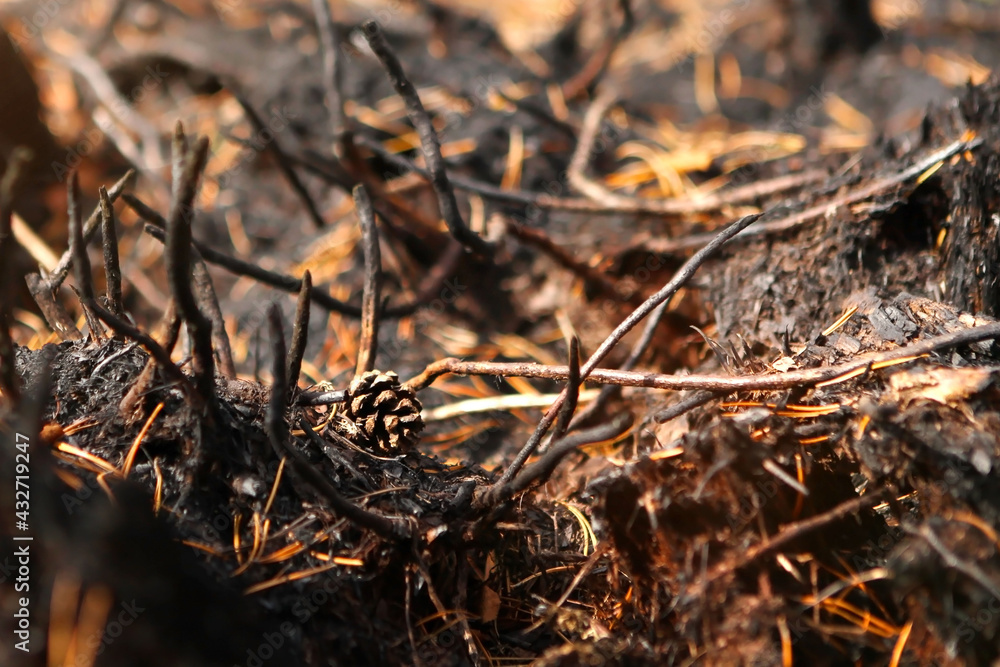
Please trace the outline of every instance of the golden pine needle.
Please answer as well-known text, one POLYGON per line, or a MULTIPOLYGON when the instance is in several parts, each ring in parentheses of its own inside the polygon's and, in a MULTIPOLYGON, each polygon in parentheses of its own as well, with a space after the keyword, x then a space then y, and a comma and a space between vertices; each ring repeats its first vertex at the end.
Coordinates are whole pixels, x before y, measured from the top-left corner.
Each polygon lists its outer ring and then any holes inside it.
POLYGON ((129 475, 136 455, 142 442, 156 418, 164 407, 164 403, 160 402, 154 409, 138 434, 125 459, 122 469, 121 476, 126 479, 129 475))
POLYGON ((56 445, 58 451, 74 456, 80 459, 91 463, 99 468, 103 471, 109 473, 116 473, 117 469, 107 461, 97 456, 76 447, 65 442, 60 442, 56 445))
POLYGON ((913 627, 913 621, 911 620, 905 625, 900 633, 896 643, 894 646, 891 659, 888 667, 898 667, 900 663, 905 646, 913 627))

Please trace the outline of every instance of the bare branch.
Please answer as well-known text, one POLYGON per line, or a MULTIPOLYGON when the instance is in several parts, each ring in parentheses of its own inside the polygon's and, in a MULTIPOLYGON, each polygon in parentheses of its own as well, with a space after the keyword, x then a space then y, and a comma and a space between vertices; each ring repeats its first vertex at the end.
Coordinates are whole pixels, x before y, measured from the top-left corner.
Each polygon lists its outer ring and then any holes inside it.
POLYGON ((261 117, 240 92, 230 86, 230 90, 243 109, 256 134, 265 131, 272 132, 272 139, 266 145, 266 149, 274 157, 275 161, 286 180, 302 202, 305 207, 310 218, 317 229, 321 229, 326 225, 315 201, 295 171, 289 159, 272 131, 268 129, 261 117))
POLYGON ((580 368, 579 353, 580 347, 579 338, 575 335, 570 339, 569 360, 566 393, 567 397, 559 413, 558 419, 553 430, 552 439, 557 440, 563 437, 569 426, 577 406, 581 382, 580 377, 580 368))
POLYGON ((333 20, 327 0, 312 0, 322 50, 324 73, 324 85, 326 93, 326 100, 330 117, 331 131, 335 154, 341 153, 344 135, 349 132, 343 105, 342 83, 343 75, 342 61, 340 56, 341 40, 337 27, 333 20))
POLYGON ((106 189, 102 185, 99 190, 102 225, 102 236, 103 252, 107 289, 107 296, 109 307, 112 313, 119 317, 124 317, 124 308, 122 298, 122 278, 119 259, 118 243, 113 205, 106 189))
POLYGON ((385 70, 392 85, 405 104, 408 115, 420 138, 426 164, 431 177, 431 183, 437 198, 440 212, 453 237, 469 250, 485 256, 493 255, 491 246, 468 228, 459 211, 456 197, 448 177, 441 151, 439 138, 414 86, 408 79, 398 59, 386 40, 379 24, 372 19, 363 24, 364 36, 385 70))
POLYGON ((95 296, 91 266, 84 236, 83 224, 79 206, 80 192, 77 172, 70 173, 67 185, 68 193, 68 213, 70 237, 70 248, 73 258, 74 272, 83 310, 86 318, 92 339, 100 338, 103 333, 103 328, 90 310, 90 304, 95 301, 95 296))
POLYGON ((193 342, 193 357, 192 362, 198 390, 207 404, 212 402, 215 390, 215 370, 212 335, 212 322, 201 312, 192 287, 191 228, 195 199, 200 178, 207 161, 209 144, 206 137, 197 141, 184 166, 181 182, 174 187, 174 198, 167 226, 165 247, 168 281, 179 310, 193 342))
MULTIPOLYGON (((73 260, 71 249, 67 249, 47 280, 47 286, 50 292, 54 292, 63 282, 71 269, 73 260)), ((134 184, 136 172, 130 169, 123 177, 116 182, 108 192, 109 198, 113 204, 125 190, 131 189, 134 184)), ((102 218, 99 204, 91 214, 85 223, 83 232, 84 240, 89 242, 99 225, 102 218)))
POLYGON ((307 343, 310 317, 310 293, 312 289, 311 273, 307 270, 303 274, 302 285, 297 304, 293 329, 291 346, 288 363, 288 379, 289 389, 288 396, 289 402, 295 399, 296 390, 307 343))
POLYGON ((379 319, 381 303, 382 271, 379 238, 375 218, 370 199, 363 185, 354 187, 353 193, 356 209, 361 227, 365 266, 364 290, 363 294, 361 332, 356 369, 356 377, 374 369, 378 343, 379 319))

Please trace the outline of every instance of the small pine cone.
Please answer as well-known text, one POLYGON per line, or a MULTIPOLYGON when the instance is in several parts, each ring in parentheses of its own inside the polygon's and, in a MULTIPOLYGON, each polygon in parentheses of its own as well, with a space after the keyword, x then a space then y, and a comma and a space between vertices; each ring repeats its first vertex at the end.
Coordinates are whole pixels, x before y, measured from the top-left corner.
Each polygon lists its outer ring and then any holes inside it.
POLYGON ((402 386, 397 375, 392 372, 369 371, 354 379, 349 387, 346 404, 345 415, 357 428, 361 437, 370 448, 384 454, 395 455, 407 452, 415 445, 424 426, 421 415, 421 404, 411 389, 402 386))

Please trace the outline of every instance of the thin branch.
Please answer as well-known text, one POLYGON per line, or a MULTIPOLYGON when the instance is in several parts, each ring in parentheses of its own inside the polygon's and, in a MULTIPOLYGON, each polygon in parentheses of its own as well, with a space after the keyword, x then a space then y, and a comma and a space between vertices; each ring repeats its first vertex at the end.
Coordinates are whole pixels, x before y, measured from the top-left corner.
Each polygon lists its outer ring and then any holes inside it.
POLYGON ((448 177, 441 151, 439 138, 413 84, 408 80, 400 63, 384 36, 380 25, 375 20, 368 20, 363 25, 364 36, 385 70, 391 83, 399 96, 403 99, 408 115, 420 138, 426 164, 431 177, 431 183, 436 195, 441 215, 453 237, 469 250, 485 256, 492 256, 492 247, 480 237, 469 229, 460 214, 456 197, 448 177))
POLYGON ((197 301, 201 309, 206 313, 211 325, 211 335, 213 348, 219 362, 219 373, 226 377, 236 377, 236 368, 232 353, 231 343, 225 327, 224 316, 207 266, 197 249, 192 247, 191 259, 192 283, 197 301))
MULTIPOLYGON (((193 241, 191 249, 191 271, 193 292, 200 309, 204 310, 211 325, 211 337, 214 351, 219 361, 219 372, 226 377, 236 377, 236 369, 229 338, 220 304, 209 272, 202 253, 198 249, 202 245, 193 241)), ((166 243, 166 232, 161 228, 148 224, 144 228, 145 232, 162 243, 166 243)))
MULTIPOLYGON (((736 562, 728 562, 721 564, 699 581, 699 586, 702 590, 710 584, 749 565, 763 556, 780 549, 791 541, 862 510, 873 507, 892 495, 889 488, 883 488, 859 497, 851 498, 822 513, 795 523, 783 526, 779 531, 764 542, 747 549, 736 562)), ((693 590, 688 594, 697 595, 693 590)))
POLYGON ((266 130, 273 136, 264 149, 270 152, 286 180, 302 202, 305 207, 310 218, 317 229, 321 229, 326 225, 315 201, 293 168, 291 162, 273 132, 269 129, 256 111, 242 95, 231 86, 227 86, 241 106, 255 133, 260 134, 266 130))
POLYGON ((303 273, 302 286, 297 303, 287 370, 289 389, 288 398, 289 402, 295 399, 299 377, 308 339, 308 331, 310 319, 310 294, 312 290, 312 284, 311 273, 307 270, 303 273))
POLYGON ((593 101, 585 114, 576 148, 571 158, 567 171, 567 180, 572 187, 592 200, 600 202, 605 205, 617 207, 628 206, 635 198, 618 195, 599 183, 589 178, 586 173, 587 167, 604 117, 613 104, 618 100, 617 92, 611 88, 601 92, 593 101))
MULTIPOLYGON (((495 93, 506 103, 548 125, 570 140, 575 141, 577 137, 577 128, 572 123, 559 119, 547 108, 526 98, 519 98, 507 93, 500 89, 495 89, 495 93)), ((460 185, 456 182, 456 186, 460 185)))
MULTIPOLYGON (((237 275, 249 277, 261 283, 288 293, 297 293, 301 291, 302 281, 292 276, 266 270, 256 264, 227 255, 193 239, 192 244, 206 261, 221 267, 237 275)), ((136 197, 127 194, 122 197, 128 206, 140 217, 151 225, 146 227, 145 231, 155 238, 164 239, 163 231, 166 227, 166 221, 162 216, 136 197)), ((360 317, 361 309, 333 298, 323 292, 312 290, 312 300, 325 309, 351 316, 360 317)))
POLYGON ((303 392, 299 394, 297 404, 303 406, 329 405, 346 401, 346 390, 333 390, 335 391, 311 392, 303 392))
POLYGON ((215 370, 211 321, 201 312, 192 287, 191 255, 192 241, 192 223, 195 199, 200 178, 207 162, 209 143, 204 137, 197 141, 185 164, 180 184, 174 188, 175 194, 166 231, 165 249, 168 281, 180 314, 186 325, 193 344, 193 357, 192 362, 198 390, 207 404, 212 404, 215 391, 215 370))
POLYGON ((354 187, 353 195, 361 229, 365 268, 361 330, 356 369, 356 377, 374 369, 378 345, 379 311, 381 305, 382 271, 379 237, 371 201, 363 185, 354 187))
MULTIPOLYGON (((458 610, 465 610, 468 606, 468 582, 471 569, 468 558, 463 557, 458 559, 458 567, 454 608, 458 610)), ((458 622, 465 644, 470 664, 477 665, 482 663, 480 653, 469 623, 469 615, 465 613, 457 613, 458 622)))
MULTIPOLYGON (((90 261, 86 249, 86 244, 79 204, 80 192, 78 176, 74 170, 69 176, 67 183, 69 237, 69 246, 74 258, 74 276, 82 298, 88 301, 93 301, 95 297, 90 261)), ((93 333, 99 336, 99 331, 93 333)))
POLYGON ((286 346, 281 315, 277 304, 271 303, 267 314, 272 346, 272 386, 266 414, 266 431, 279 461, 285 456, 286 443, 289 435, 285 416, 288 404, 289 388, 287 377, 286 346))
MULTIPOLYGON (((704 390, 726 394, 743 391, 777 390, 813 386, 879 364, 917 357, 964 345, 1000 338, 1000 321, 940 335, 920 342, 886 351, 860 355, 854 359, 837 365, 760 375, 737 376, 725 375, 674 375, 606 369, 589 369, 586 364, 582 370, 587 381, 606 384, 678 391, 704 390)), ((405 384, 412 389, 420 389, 429 385, 435 378, 447 373, 459 375, 487 375, 540 378, 561 381, 569 379, 568 366, 554 366, 532 363, 467 362, 452 358, 446 358, 430 365, 419 375, 405 384)), ((552 406, 563 403, 558 399, 552 406)))
POLYGON ((410 647, 411 657, 414 667, 424 667, 424 664, 417 649, 417 644, 414 631, 412 619, 412 590, 414 587, 412 581, 412 567, 405 567, 405 576, 404 615, 410 647))
MULTIPOLYGON (((19 146, 12 151, 7 161, 6 169, 0 182, 0 242, 10 243, 14 241, 12 226, 14 203, 22 184, 28 176, 27 170, 35 154, 29 149, 23 146, 19 146)), ((10 256, 5 253, 4 257, 10 256)))
MULTIPOLYGON (((379 179, 384 177, 375 174, 362 154, 357 149, 357 135, 352 132, 344 135, 343 145, 346 152, 343 162, 339 160, 333 161, 329 158, 307 149, 304 155, 289 155, 289 159, 326 182, 350 193, 355 185, 364 184, 375 198, 373 204, 378 214, 386 221, 397 219, 406 224, 414 224, 418 229, 433 230, 435 236, 442 234, 436 230, 440 218, 437 214, 430 216, 412 207, 412 201, 407 200, 379 179)), ((402 238, 414 241, 419 238, 405 228, 398 225, 393 230, 402 238)))
POLYGON ((588 429, 581 430, 555 441, 540 459, 525 469, 523 473, 506 484, 490 488, 489 492, 480 501, 482 507, 492 507, 509 499, 526 490, 534 484, 542 484, 548 479, 562 460, 570 453, 585 445, 610 439, 620 434, 629 422, 630 418, 625 415, 620 415, 611 421, 588 429))
POLYGON ((905 525, 904 529, 908 533, 922 537, 942 559, 945 565, 960 572, 980 585, 996 599, 1000 602, 1000 589, 989 575, 973 561, 962 559, 953 551, 946 546, 934 532, 928 523, 924 523, 917 529, 905 525))
POLYGON ((441 296, 443 287, 449 278, 455 274, 464 259, 465 254, 463 245, 454 239, 449 239, 449 244, 436 262, 421 281, 411 302, 383 308, 381 314, 382 318, 400 317, 417 311, 420 307, 433 301, 441 296))
MULTIPOLYGON (((455 187, 481 195, 491 200, 552 210, 561 210, 599 215, 642 214, 666 216, 683 216, 713 212, 733 206, 748 203, 830 178, 826 169, 815 169, 758 181, 715 193, 665 199, 627 198, 611 203, 594 201, 588 198, 564 197, 542 193, 505 190, 490 184, 457 175, 448 176, 455 187)), ((383 160, 404 172, 415 172, 429 180, 430 173, 405 157, 388 151, 376 140, 357 134, 354 141, 377 154, 383 160)))
MULTIPOLYGON (((75 48, 71 54, 59 54, 49 50, 49 56, 79 74, 89 86, 105 109, 133 134, 142 137, 140 152, 130 140, 126 146, 121 141, 115 141, 119 150, 131 160, 142 166, 145 175, 161 184, 159 173, 156 168, 163 164, 163 156, 161 148, 160 133, 154 124, 137 110, 136 106, 120 92, 105 67, 90 53, 81 48, 75 48)), ((118 134, 112 124, 103 131, 110 138, 118 134)))
POLYGON ((652 419, 658 424, 666 423, 712 400, 720 395, 721 393, 704 390, 693 392, 690 396, 683 398, 675 404, 668 407, 653 414, 652 419))
MULTIPOLYGON (((678 270, 667 284, 648 299, 622 322, 607 338, 591 356, 581 369, 581 381, 585 381, 620 340, 644 318, 661 304, 669 300, 693 275, 697 270, 713 253, 730 239, 757 220, 760 215, 751 215, 734 222, 725 229, 706 247, 694 255, 678 270)), ((564 389, 560 396, 546 412, 532 436, 494 486, 508 483, 517 473, 537 447, 545 433, 554 421, 559 410, 566 399, 568 392, 564 389)))
MULTIPOLYGON (((237 275, 250 277, 261 283, 288 293, 299 293, 303 281, 292 276, 266 270, 256 264, 227 255, 195 240, 192 244, 206 261, 221 267, 237 275)), ((438 295, 442 285, 454 271, 463 254, 461 245, 455 242, 445 252, 441 260, 430 271, 412 301, 385 308, 382 312, 382 318, 398 318, 412 314, 438 295)), ((166 221, 162 216, 136 197, 126 193, 123 198, 128 206, 154 228, 146 227, 145 231, 156 238, 162 239, 166 221)), ((361 317, 362 309, 334 298, 322 291, 314 289, 310 292, 312 301, 324 309, 353 317, 361 317)))
POLYGON ((112 313, 119 317, 124 317, 124 309, 122 295, 122 278, 119 259, 118 243, 113 205, 105 187, 100 185, 99 191, 102 226, 102 239, 104 263, 107 287, 107 296, 109 307, 112 313))
MULTIPOLYGON (((663 301, 652 313, 646 323, 639 341, 635 344, 628 357, 621 366, 621 370, 632 370, 651 345, 657 329, 666 311, 669 301, 663 301)), ((591 417, 602 409, 611 398, 620 392, 620 387, 610 385, 602 387, 596 399, 580 413, 570 426, 570 430, 584 423, 591 417)))
POLYGON ((582 369, 582 379, 586 379, 590 371, 597 367, 600 362, 617 344, 621 339, 661 304, 670 300, 673 296, 694 274, 702 264, 726 243, 760 218, 759 214, 746 216, 723 229, 706 247, 696 253, 681 266, 666 285, 650 297, 621 323, 607 338, 592 355, 582 369))
MULTIPOLYGON (((47 279, 47 287, 53 293, 63 282, 71 269, 73 260, 71 249, 67 249, 60 259, 58 264, 47 279)), ((120 197, 125 190, 131 189, 134 184, 136 174, 135 170, 130 169, 123 177, 116 182, 108 192, 109 198, 113 204, 120 197)), ((89 242, 96 231, 101 221, 101 210, 99 204, 93 211, 85 223, 83 235, 85 242, 89 242)))
POLYGON ((98 320, 90 310, 89 305, 96 300, 89 256, 87 250, 79 204, 80 192, 77 172, 73 171, 69 176, 67 183, 70 252, 73 254, 74 274, 91 337, 95 340, 103 335, 103 329, 98 320))
POLYGON ((580 377, 580 362, 579 357, 580 347, 579 338, 575 335, 570 339, 568 373, 566 391, 567 397, 561 409, 552 434, 553 442, 563 437, 569 426, 577 406, 581 382, 580 377))
MULTIPOLYGON (((983 140, 978 137, 968 141, 959 140, 927 156, 901 171, 877 180, 857 189, 846 193, 830 201, 812 206, 802 211, 771 220, 764 221, 745 233, 742 238, 785 232, 798 227, 805 223, 865 200, 916 178, 938 163, 948 159, 955 155, 980 146, 983 140)), ((665 238, 648 239, 639 244, 640 248, 649 252, 664 254, 669 254, 701 247, 710 241, 712 234, 694 234, 675 239, 665 238)))
POLYGON ((183 181, 185 165, 188 158, 189 148, 189 143, 186 134, 184 130, 182 121, 178 120, 175 125, 173 134, 171 140, 171 176, 172 180, 171 193, 174 198, 179 197, 179 189, 183 181))
POLYGON ((334 152, 339 157, 343 157, 342 153, 344 135, 349 132, 343 105, 342 83, 343 75, 340 34, 333 20, 327 0, 312 0, 321 45, 324 71, 324 84, 333 140, 334 152))

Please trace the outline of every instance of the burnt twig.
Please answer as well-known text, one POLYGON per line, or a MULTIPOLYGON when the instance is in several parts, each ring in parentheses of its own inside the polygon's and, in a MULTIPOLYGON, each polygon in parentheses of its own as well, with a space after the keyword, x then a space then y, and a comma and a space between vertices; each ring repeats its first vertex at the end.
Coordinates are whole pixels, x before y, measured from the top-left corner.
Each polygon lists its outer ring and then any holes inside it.
POLYGON ((492 253, 492 247, 480 237, 469 229, 460 214, 456 197, 448 177, 440 147, 440 141, 430 119, 412 83, 408 80, 398 59, 385 39, 380 25, 374 19, 363 23, 363 35, 385 70, 392 85, 405 104, 408 115, 420 138, 424 156, 438 202, 440 213, 453 237, 469 250, 489 257, 492 253))
MULTIPOLYGON (((48 277, 46 286, 50 292, 54 292, 63 282, 71 269, 73 260, 71 249, 67 249, 60 259, 58 264, 48 277)), ((124 191, 131 188, 134 183, 136 172, 131 169, 108 190, 109 198, 113 204, 124 191)), ((99 204, 88 218, 84 226, 83 235, 85 242, 89 242, 101 222, 101 210, 99 204)))
POLYGON ((721 393, 704 390, 693 392, 690 396, 683 398, 675 404, 668 407, 653 414, 652 420, 659 424, 668 422, 680 416, 689 411, 706 403, 720 395, 721 393))
MULTIPOLYGON (((661 199, 643 198, 622 198, 612 203, 577 197, 562 197, 545 193, 505 190, 490 184, 457 175, 449 175, 450 180, 455 187, 478 194, 491 200, 537 207, 541 209, 561 210, 599 215, 644 214, 666 216, 684 216, 718 211, 727 207, 744 204, 830 178, 826 169, 813 169, 754 182, 717 193, 661 199)), ((429 180, 430 173, 405 157, 388 151, 377 141, 358 134, 354 141, 377 154, 379 158, 406 172, 415 172, 429 180)))
MULTIPOLYGON (((236 367, 232 357, 231 344, 225 326, 224 317, 205 261, 198 249, 201 245, 194 241, 191 248, 191 266, 192 284, 199 307, 204 309, 211 324, 211 334, 213 346, 219 362, 220 373, 227 377, 236 377, 236 367)), ((162 243, 166 243, 166 232, 161 228, 148 224, 144 228, 145 232, 162 243)))
MULTIPOLYGON (((875 506, 892 496, 891 489, 885 487, 860 497, 851 498, 822 513, 795 523, 786 525, 765 541, 746 550, 736 562, 724 562, 698 581, 699 588, 704 588, 723 577, 747 566, 759 558, 780 549, 791 541, 797 539, 810 532, 855 513, 875 506)), ((691 590, 690 595, 699 594, 691 590)))
MULTIPOLYGON (((600 362, 627 333, 661 304, 669 300, 693 275, 704 261, 721 246, 759 218, 759 215, 751 215, 734 222, 721 232, 712 243, 694 255, 678 270, 667 284, 648 299, 622 322, 606 339, 591 356, 581 369, 581 381, 585 381, 597 367, 600 362)), ((531 437, 502 476, 490 489, 497 488, 510 482, 527 460, 534 452, 544 435, 551 426, 568 395, 568 391, 564 389, 545 414, 531 437)))
POLYGON ((379 238, 374 213, 368 193, 362 185, 354 187, 353 194, 355 205, 361 228, 365 267, 364 289, 363 293, 361 330, 356 370, 356 377, 368 371, 373 370, 377 352, 379 324, 379 310, 381 305, 382 271, 379 238))
POLYGON ((621 196, 611 191, 603 185, 589 178, 586 173, 587 167, 604 117, 613 104, 618 100, 618 95, 612 88, 601 92, 593 101, 585 114, 576 148, 571 158, 567 171, 567 179, 570 185, 585 196, 610 207, 619 207, 628 206, 634 198, 621 196))
POLYGON ((20 146, 13 150, 7 162, 6 169, 0 182, 0 235, 0 241, 13 243, 12 221, 14 202, 23 182, 27 177, 26 171, 34 157, 34 153, 26 147, 20 146))
POLYGON ((272 303, 268 310, 268 322, 272 344, 272 382, 271 393, 266 414, 266 430, 276 455, 280 459, 285 457, 285 444, 288 438, 288 428, 285 418, 287 408, 289 392, 286 361, 287 355, 282 320, 277 304, 272 303))
POLYGON ((70 235, 70 250, 73 256, 75 278, 81 299, 81 304, 93 339, 100 338, 104 330, 90 309, 90 304, 95 301, 95 294, 91 266, 84 236, 83 224, 79 207, 80 192, 77 172, 70 172, 67 184, 69 229, 70 235))
POLYGON ((104 127, 104 134, 115 143, 120 152, 135 164, 140 165, 147 177, 157 183, 162 184, 159 172, 150 165, 162 165, 164 157, 161 147, 160 133, 151 121, 138 112, 135 105, 119 91, 106 68, 90 53, 81 48, 76 48, 70 53, 60 54, 50 50, 48 55, 78 74, 87 83, 103 106, 120 124, 129 129, 129 134, 141 136, 141 148, 137 147, 130 138, 126 141, 120 141, 128 135, 119 130, 116 124, 109 124, 104 127))
MULTIPOLYGON (((838 365, 761 375, 735 376, 727 375, 672 375, 643 372, 589 368, 589 360, 580 371, 584 379, 597 383, 668 390, 704 390, 726 394, 742 391, 778 390, 799 387, 810 387, 870 368, 874 365, 917 357, 964 345, 1000 338, 1000 321, 968 328, 934 337, 920 342, 886 351, 866 354, 838 365)), ((468 362, 452 358, 447 358, 429 365, 424 372, 407 382, 406 386, 416 390, 425 387, 441 374, 511 376, 541 378, 562 381, 569 377, 568 366, 552 366, 534 363, 468 362)), ((550 410, 562 405, 564 399, 561 395, 550 410)))
POLYGON ((191 259, 192 283, 198 303, 205 312, 211 324, 211 335, 213 347, 219 363, 219 372, 226 377, 236 377, 236 369, 229 338, 220 304, 207 266, 197 249, 192 246, 191 253, 191 259))
POLYGON ((307 270, 303 273, 302 286, 297 303, 287 370, 289 389, 288 398, 289 402, 294 400, 308 337, 308 330, 310 318, 310 293, 312 289, 311 273, 307 270))
MULTIPOLYGON (((249 277, 271 287, 290 293, 297 293, 301 291, 302 281, 292 276, 266 270, 256 264, 232 257, 194 240, 193 244, 205 261, 215 264, 237 275, 249 277)), ((164 238, 162 232, 166 226, 166 221, 162 216, 136 197, 127 194, 122 198, 141 218, 160 231, 160 234, 147 226, 146 231, 156 238, 164 238)), ((361 314, 361 308, 340 301, 318 290, 311 290, 312 300, 325 309, 358 318, 361 314)))
POLYGON ((562 438, 569 426, 577 406, 581 381, 580 382, 579 339, 575 334, 570 341, 568 373, 566 391, 567 397, 562 406, 552 434, 553 441, 562 438))
POLYGON ((346 401, 346 390, 334 390, 332 391, 310 392, 303 392, 298 396, 297 404, 303 406, 329 405, 346 401))
POLYGON ((193 217, 194 203, 200 178, 207 161, 209 144, 207 138, 201 138, 196 143, 185 164, 180 184, 174 188, 175 194, 167 224, 165 247, 168 281, 180 314, 186 325, 193 344, 193 366, 198 390, 205 402, 212 404, 215 388, 215 370, 212 335, 212 323, 200 310, 192 288, 191 255, 192 236, 191 225, 193 217))
POLYGON ((95 299, 89 256, 86 251, 86 243, 84 236, 83 224, 79 207, 80 191, 77 172, 70 173, 67 183, 69 238, 69 245, 74 261, 74 274, 81 296, 89 302, 95 299))
MULTIPOLYGON (((651 313, 640 338, 633 348, 625 361, 621 366, 621 370, 632 370, 648 349, 652 342, 656 331, 666 311, 669 301, 664 301, 651 313)), ((570 426, 570 430, 584 423, 592 416, 600 411, 608 401, 620 391, 620 386, 609 385, 601 388, 597 398, 580 413, 570 426)))
POLYGON ((483 505, 493 506, 509 499, 526 490, 535 483, 544 483, 563 459, 569 454, 581 446, 611 438, 620 433, 629 420, 626 416, 622 415, 605 424, 577 432, 554 443, 546 454, 509 483, 490 489, 489 493, 483 497, 483 505))
MULTIPOLYGON (((266 270, 255 264, 219 252, 197 241, 193 241, 194 246, 206 261, 224 268, 237 275, 246 276, 271 287, 290 293, 298 293, 301 289, 302 281, 292 276, 266 270)), ((457 242, 446 250, 441 260, 430 272, 412 301, 385 308, 381 313, 383 318, 394 318, 403 317, 414 313, 430 300, 437 296, 443 283, 453 272, 462 255, 462 246, 457 242)), ((136 197, 126 193, 122 198, 140 217, 161 232, 147 227, 146 232, 162 240, 166 221, 162 216, 136 197)), ((341 301, 322 291, 314 289, 310 292, 312 301, 324 309, 359 318, 363 313, 361 308, 341 301)))
POLYGON ((343 73, 341 55, 341 40, 339 32, 333 20, 327 0, 313 0, 312 4, 316 18, 323 58, 324 80, 328 110, 330 116, 331 130, 335 155, 342 158, 344 137, 349 131, 343 105, 342 83, 343 73))
POLYGON ((962 558, 944 544, 928 523, 921 523, 918 529, 911 526, 904 526, 904 530, 908 533, 923 538, 932 549, 939 555, 946 566, 960 572, 974 581, 993 596, 996 600, 1000 601, 1000 589, 990 576, 973 561, 962 558))
MULTIPOLYGON (((393 220, 418 225, 419 228, 436 230, 439 216, 429 216, 415 209, 396 191, 391 190, 374 172, 357 149, 360 135, 349 133, 344 135, 344 147, 346 151, 343 163, 339 160, 333 161, 329 158, 308 150, 305 155, 288 155, 290 159, 326 182, 349 192, 358 184, 364 184, 371 192, 375 198, 373 204, 378 214, 386 221, 393 220)), ((418 237, 406 229, 397 226, 395 230, 398 235, 411 241, 417 241, 418 237)))
POLYGON ((181 121, 177 120, 171 140, 171 160, 172 196, 177 198, 184 175, 184 170, 189 150, 189 143, 181 121))
POLYGON ((110 311, 119 317, 124 317, 124 309, 122 297, 122 278, 119 259, 118 243, 113 206, 105 186, 100 186, 99 190, 102 226, 102 235, 103 253, 107 287, 107 298, 110 311))
POLYGON ((325 222, 314 200, 292 166, 291 162, 273 133, 265 124, 257 112, 243 96, 230 85, 230 90, 242 108, 255 133, 259 134, 265 131, 271 133, 272 139, 266 144, 266 148, 273 156, 281 172, 304 205, 315 227, 320 230, 325 226, 325 222))
POLYGON ((534 484, 541 484, 547 480, 558 465, 568 454, 585 445, 610 439, 621 433, 631 418, 625 415, 620 415, 613 420, 601 425, 579 431, 555 441, 544 455, 508 484, 492 487, 480 502, 485 507, 491 507, 510 499, 527 489, 534 484))

